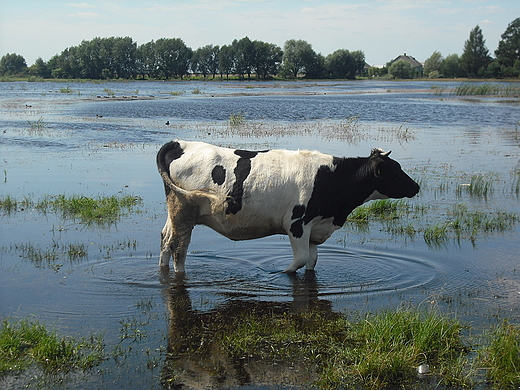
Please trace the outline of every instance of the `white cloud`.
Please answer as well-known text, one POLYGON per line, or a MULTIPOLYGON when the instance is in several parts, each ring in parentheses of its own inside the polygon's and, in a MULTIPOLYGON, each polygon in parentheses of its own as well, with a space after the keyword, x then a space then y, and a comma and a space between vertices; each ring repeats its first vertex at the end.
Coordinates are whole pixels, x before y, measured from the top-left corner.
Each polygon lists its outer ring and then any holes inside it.
POLYGON ((96 8, 95 6, 88 3, 82 2, 84 3, 68 3, 65 5, 69 7, 80 8, 96 8))
POLYGON ((106 15, 98 14, 100 13, 86 12, 76 12, 78 13, 70 14, 67 16, 70 17, 90 19, 95 18, 93 19, 106 18, 106 15))

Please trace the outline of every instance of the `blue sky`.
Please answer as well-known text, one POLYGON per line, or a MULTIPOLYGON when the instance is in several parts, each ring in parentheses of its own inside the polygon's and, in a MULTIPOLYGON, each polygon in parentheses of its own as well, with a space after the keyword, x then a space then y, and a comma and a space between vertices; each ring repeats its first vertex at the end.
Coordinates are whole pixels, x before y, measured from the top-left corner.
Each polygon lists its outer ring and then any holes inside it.
POLYGON ((191 1, 161 0, 82 0, 76 1, 0 0, 0 56, 14 52, 23 56, 30 66, 39 56, 46 60, 64 49, 95 37, 130 36, 139 44, 162 38, 180 38, 193 49, 209 44, 223 45, 246 36, 253 40, 260 40, 282 46, 289 39, 303 39, 310 43, 316 52, 326 55, 338 49, 362 50, 369 64, 383 64, 404 52, 422 62, 437 50, 444 56, 455 53, 460 55, 471 30, 477 25, 481 27, 488 48, 493 56, 502 34, 510 22, 520 16, 520 0, 489 1, 485 0, 426 0, 422 1, 402 0, 300 0, 195 0, 191 1))

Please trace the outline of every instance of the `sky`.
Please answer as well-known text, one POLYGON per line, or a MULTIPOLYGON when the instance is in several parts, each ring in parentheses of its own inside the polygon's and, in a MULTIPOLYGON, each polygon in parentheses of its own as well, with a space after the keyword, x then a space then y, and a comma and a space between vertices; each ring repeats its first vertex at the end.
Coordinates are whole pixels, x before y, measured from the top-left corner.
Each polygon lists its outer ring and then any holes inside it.
POLYGON ((465 41, 469 38, 470 31, 479 24, 488 48, 492 56, 508 24, 520 16, 520 0, 352 0, 184 0, 73 0, 69 1, 39 0, 0 0, 0 57, 8 53, 23 55, 29 67, 39 57, 46 61, 66 48, 97 37, 130 37, 139 45, 162 38, 180 38, 193 50, 209 44, 218 45, 230 44, 234 39, 248 38, 275 44, 282 47, 288 39, 301 39, 310 43, 315 51, 325 56, 338 49, 359 50, 364 51, 366 61, 372 65, 383 65, 404 52, 423 62, 436 50, 445 57, 451 54, 462 54, 465 41))

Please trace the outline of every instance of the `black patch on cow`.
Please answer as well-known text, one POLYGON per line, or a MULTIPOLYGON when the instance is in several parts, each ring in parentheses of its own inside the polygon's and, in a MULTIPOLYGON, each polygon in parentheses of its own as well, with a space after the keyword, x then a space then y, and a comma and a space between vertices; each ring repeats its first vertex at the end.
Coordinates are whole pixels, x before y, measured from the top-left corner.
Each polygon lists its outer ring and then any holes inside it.
POLYGON ((303 217, 304 214, 306 209, 305 205, 295 205, 293 208, 291 219, 297 219, 303 217))
POLYGON ((233 152, 240 157, 234 170, 235 177, 236 179, 230 192, 227 199, 228 206, 226 210, 226 214, 235 214, 241 210, 244 191, 244 182, 250 173, 251 169, 251 159, 255 157, 260 153, 268 152, 266 151, 256 151, 238 150, 238 149, 233 152))
MULTIPOLYGON (((373 175, 358 174, 364 167, 368 160, 367 158, 338 158, 334 157, 332 167, 325 165, 319 167, 315 176, 313 191, 302 216, 292 223, 290 230, 294 237, 299 238, 303 236, 303 226, 307 224, 315 218, 320 216, 324 219, 333 217, 333 225, 339 226, 343 225, 348 215, 353 209, 361 204, 374 190, 373 175)), ((303 208, 293 208, 293 217, 297 215, 297 212, 301 212, 303 208)))
POLYGON ((240 150, 238 149, 234 151, 234 153, 242 158, 250 159, 256 157, 256 155, 260 152, 256 151, 254 151, 240 150))
MULTIPOLYGON (((161 174, 165 174, 169 176, 169 167, 171 162, 181 157, 184 153, 184 151, 178 142, 174 141, 170 141, 162 146, 160 150, 158 151, 156 160, 158 169, 161 174)), ((171 189, 165 182, 165 188, 166 196, 168 196, 171 190, 171 189)))
POLYGON ((237 162, 234 172, 236 179, 233 185, 232 189, 227 198, 228 206, 226 210, 226 214, 235 214, 242 209, 242 200, 244 192, 243 184, 245 180, 248 176, 251 170, 251 158, 241 157, 237 162))
POLYGON ((213 182, 218 185, 222 185, 224 183, 226 175, 226 172, 225 168, 221 165, 216 165, 213 169, 211 174, 213 182))
POLYGON ((301 217, 291 224, 290 231, 293 235, 294 237, 298 238, 302 237, 303 233, 303 220, 301 217))
POLYGON ((169 143, 169 145, 165 154, 164 153, 164 158, 165 166, 169 168, 171 162, 175 160, 180 158, 184 153, 184 149, 181 147, 179 143, 174 141, 174 142, 169 143))

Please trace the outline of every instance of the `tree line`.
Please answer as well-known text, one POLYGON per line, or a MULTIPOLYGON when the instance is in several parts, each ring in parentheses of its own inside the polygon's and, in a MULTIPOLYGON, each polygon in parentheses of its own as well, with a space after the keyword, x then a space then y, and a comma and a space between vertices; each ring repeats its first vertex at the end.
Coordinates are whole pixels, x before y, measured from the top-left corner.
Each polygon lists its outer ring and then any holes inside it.
POLYGON ((192 75, 229 77, 231 75, 249 79, 253 76, 260 79, 278 76, 287 78, 301 76, 312 78, 324 78, 328 77, 353 79, 362 72, 365 64, 365 57, 363 51, 351 51, 342 48, 325 57, 316 53, 308 42, 294 39, 286 41, 283 49, 274 44, 256 40, 250 40, 247 36, 228 45, 219 46, 209 45, 193 50, 178 38, 164 38, 149 42, 139 46, 131 37, 96 38, 82 41, 80 45, 67 48, 47 61, 38 58, 33 66, 28 68, 22 56, 15 54, 8 54, 0 59, 0 75, 21 75, 25 74, 45 78, 129 79, 166 79, 181 78, 192 75))
POLYGON ((508 25, 492 58, 486 46, 482 31, 478 25, 470 32, 469 39, 465 42, 462 55, 452 54, 444 58, 437 50, 426 60, 422 69, 415 69, 405 61, 389 62, 382 68, 365 69, 365 56, 362 50, 351 51, 341 48, 326 56, 315 52, 311 44, 303 40, 292 39, 285 42, 283 49, 274 44, 250 39, 246 36, 227 45, 207 45, 194 50, 188 47, 181 38, 164 38, 139 45, 129 37, 96 38, 82 41, 80 45, 69 47, 45 62, 40 56, 29 68, 22 56, 14 53, 4 55, 0 60, 0 76, 32 76, 44 78, 130 79, 170 79, 196 75, 227 78, 231 75, 241 78, 267 79, 275 76, 285 78, 303 77, 317 79, 321 78, 352 79, 360 75, 400 78, 431 77, 511 78, 520 77, 520 17, 508 25))

